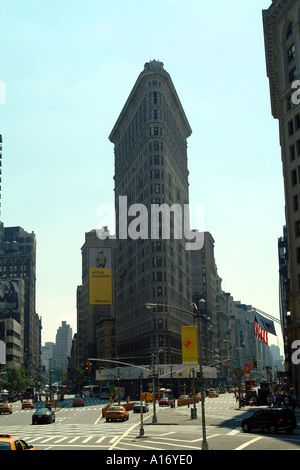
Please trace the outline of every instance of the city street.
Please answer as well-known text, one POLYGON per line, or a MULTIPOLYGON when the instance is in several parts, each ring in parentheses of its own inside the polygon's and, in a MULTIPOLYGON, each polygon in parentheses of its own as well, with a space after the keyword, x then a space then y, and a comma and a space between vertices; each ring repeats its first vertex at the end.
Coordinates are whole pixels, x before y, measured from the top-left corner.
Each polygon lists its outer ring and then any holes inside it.
MULTIPOLYGON (((57 410, 55 423, 47 425, 31 425, 32 410, 22 410, 20 402, 13 403, 13 414, 0 416, 0 432, 24 439, 38 450, 91 450, 120 451, 136 451, 146 450, 150 451, 163 450, 176 453, 184 451, 185 455, 189 452, 201 451, 202 439, 202 429, 200 404, 197 405, 197 419, 191 419, 191 408, 184 406, 172 408, 156 406, 157 423, 152 424, 153 412, 153 405, 149 406, 150 410, 143 415, 143 427, 141 428, 140 414, 130 411, 128 421, 122 422, 107 422, 102 417, 101 410, 105 402, 95 398, 85 398, 85 407, 72 408, 72 398, 67 398, 57 410)), ((262 432, 252 432, 245 435, 240 426, 241 419, 249 412, 248 408, 239 410, 233 394, 227 393, 216 398, 206 398, 205 402, 206 416, 206 431, 209 450, 300 450, 300 412, 297 413, 298 428, 290 436, 283 431, 273 435, 262 432)), ((38 402, 37 407, 42 406, 38 402)))

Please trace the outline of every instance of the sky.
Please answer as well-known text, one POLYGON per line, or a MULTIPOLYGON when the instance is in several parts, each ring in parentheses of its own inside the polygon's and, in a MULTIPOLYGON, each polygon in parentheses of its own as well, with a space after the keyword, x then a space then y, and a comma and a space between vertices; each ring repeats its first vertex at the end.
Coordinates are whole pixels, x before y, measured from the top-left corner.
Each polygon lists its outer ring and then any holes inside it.
MULTIPOLYGON (((269 8, 272 0, 209 0, 126 0, 25 0, 0 0, 0 83, 5 84, 5 103, 0 103, 0 132, 3 137, 1 219, 5 226, 20 226, 29 232, 34 231, 37 238, 37 262, 36 311, 42 318, 42 343, 54 341, 58 327, 65 320, 76 333, 76 289, 81 283, 81 249, 87 232, 108 223, 98 214, 101 204, 114 204, 114 148, 108 137, 145 63, 155 59, 163 62, 165 70, 170 74, 192 130, 188 143, 188 160, 191 206, 204 205, 204 230, 211 233, 215 241, 215 258, 223 289, 239 301, 253 306, 279 319, 279 288, 277 243, 285 224, 283 184, 278 124, 271 114, 269 86, 266 70, 262 17, 262 10, 269 8)), ((269 335, 270 342, 282 346, 280 327, 276 325, 277 337, 269 335)))

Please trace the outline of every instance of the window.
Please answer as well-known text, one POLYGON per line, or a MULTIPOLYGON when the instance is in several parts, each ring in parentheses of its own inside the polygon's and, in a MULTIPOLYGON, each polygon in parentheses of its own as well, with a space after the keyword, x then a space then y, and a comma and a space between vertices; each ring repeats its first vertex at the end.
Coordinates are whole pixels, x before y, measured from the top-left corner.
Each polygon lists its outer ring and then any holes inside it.
POLYGON ((296 75, 296 67, 294 67, 289 73, 289 81, 291 82, 295 79, 296 75))
POLYGON ((288 27, 287 32, 286 38, 288 39, 292 34, 293 27, 291 22, 288 27))
POLYGON ((288 50, 288 62, 291 62, 295 57, 295 46, 293 43, 292 45, 288 50))
POLYGON ((298 248, 300 247, 296 248, 296 254, 297 264, 300 264, 300 248, 298 248))
POLYGON ((296 170, 293 170, 291 173, 291 178, 292 184, 293 186, 297 184, 297 175, 296 170))
POLYGON ((299 220, 295 222, 295 236, 298 237, 300 236, 300 222, 299 220))
POLYGON ((290 160, 293 161, 295 159, 296 155, 295 149, 295 145, 291 145, 289 150, 290 152, 290 160))
POLYGON ((293 207, 295 213, 298 209, 299 211, 299 200, 298 195, 294 195, 296 196, 293 196, 293 207))
POLYGON ((288 131, 289 135, 292 135, 294 133, 294 129, 293 120, 290 120, 288 123, 288 131))

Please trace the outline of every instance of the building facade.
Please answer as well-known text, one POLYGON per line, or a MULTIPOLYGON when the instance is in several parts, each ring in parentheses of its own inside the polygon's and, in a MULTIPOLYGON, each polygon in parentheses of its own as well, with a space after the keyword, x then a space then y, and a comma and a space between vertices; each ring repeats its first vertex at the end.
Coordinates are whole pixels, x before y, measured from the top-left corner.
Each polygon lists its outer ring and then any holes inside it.
MULTIPOLYGON (((101 334, 104 334, 106 330, 101 328, 99 322, 104 319, 108 321, 114 327, 115 316, 114 269, 114 240, 109 237, 110 233, 106 227, 100 230, 92 230, 85 234, 85 242, 81 248, 82 254, 82 285, 77 287, 77 333, 74 346, 74 356, 75 366, 83 365, 88 358, 100 358, 103 351, 101 334), (104 277, 92 278, 91 269, 97 277, 99 269, 110 269, 108 281, 105 285, 103 283, 104 277)), ((115 355, 115 352, 110 351, 115 355)))
POLYGON ((181 325, 191 324, 191 315, 182 311, 191 309, 190 253, 186 248, 183 232, 182 223, 178 223, 176 232, 175 224, 167 222, 176 218, 175 212, 170 214, 169 210, 174 203, 181 216, 185 204, 189 203, 187 155, 187 140, 192 132, 170 76, 165 70, 161 62, 153 60, 145 64, 117 120, 109 138, 114 145, 115 168, 116 248, 115 256, 116 278, 116 319, 117 353, 118 357, 133 357, 141 363, 151 360, 151 356, 155 354, 160 363, 181 363, 181 325), (150 302, 164 305, 147 309, 146 304, 150 302), (159 212, 163 203, 167 213, 159 212))
MULTIPOLYGON (((263 11, 263 21, 265 44, 267 75, 269 79, 271 104, 271 111, 274 118, 278 119, 283 173, 285 201, 288 257, 288 275, 289 291, 288 308, 289 316, 288 320, 282 318, 282 323, 286 324, 285 331, 291 345, 295 341, 300 339, 300 109, 297 90, 297 82, 300 78, 300 0, 273 0, 271 5, 268 9, 263 11)), ((300 367, 290 363, 292 377, 297 389, 298 402, 300 399, 300 367)), ((287 311, 281 313, 287 316, 287 311)))
POLYGON ((72 328, 68 325, 66 321, 62 321, 62 325, 58 328, 56 336, 54 361, 52 363, 53 366, 62 368, 67 369, 69 364, 69 360, 71 352, 72 342, 72 328))
MULTIPOLYGON (((4 283, 7 287, 9 283, 13 285, 18 294, 18 304, 11 312, 11 316, 20 323, 23 348, 21 355, 21 362, 24 362, 26 368, 32 370, 40 370, 41 362, 41 320, 37 314, 35 302, 36 298, 36 237, 34 232, 29 233, 20 227, 5 227, 1 222, 0 229, 0 278, 2 287, 1 296, 4 295, 4 283)), ((3 303, 1 303, 2 313, 2 317, 8 316, 8 312, 3 310, 3 303)))

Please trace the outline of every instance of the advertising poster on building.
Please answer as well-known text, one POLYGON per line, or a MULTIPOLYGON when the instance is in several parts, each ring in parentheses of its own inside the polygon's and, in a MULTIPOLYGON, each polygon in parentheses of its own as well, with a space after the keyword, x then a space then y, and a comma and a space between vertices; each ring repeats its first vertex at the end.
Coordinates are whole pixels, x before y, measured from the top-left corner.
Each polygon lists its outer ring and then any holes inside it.
POLYGON ((197 334, 197 330, 196 326, 182 326, 181 329, 182 353, 182 360, 183 364, 192 365, 198 365, 198 357, 197 334))
POLYGON ((89 303, 92 305, 112 305, 112 248, 93 248, 95 247, 89 249, 89 303))
POLYGON ((10 279, 0 279, 0 313, 8 313, 13 312, 20 313, 20 279, 8 280, 10 279))

